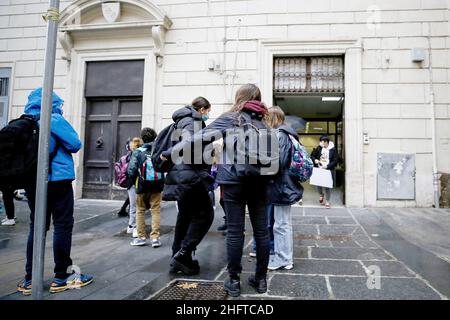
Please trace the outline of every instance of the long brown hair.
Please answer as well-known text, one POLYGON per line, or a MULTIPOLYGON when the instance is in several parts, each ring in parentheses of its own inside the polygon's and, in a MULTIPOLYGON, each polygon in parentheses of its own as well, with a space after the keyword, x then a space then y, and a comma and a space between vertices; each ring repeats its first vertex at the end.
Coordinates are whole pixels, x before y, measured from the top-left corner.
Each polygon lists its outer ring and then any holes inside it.
POLYGON ((238 112, 242 110, 246 102, 253 100, 260 101, 261 101, 261 94, 260 90, 256 85, 252 84, 245 84, 240 87, 237 91, 235 97, 235 101, 234 105, 231 110, 233 112, 238 112))
POLYGON ((274 106, 270 108, 269 109, 265 121, 269 127, 273 128, 277 128, 281 125, 285 124, 285 114, 283 110, 278 106, 274 106))

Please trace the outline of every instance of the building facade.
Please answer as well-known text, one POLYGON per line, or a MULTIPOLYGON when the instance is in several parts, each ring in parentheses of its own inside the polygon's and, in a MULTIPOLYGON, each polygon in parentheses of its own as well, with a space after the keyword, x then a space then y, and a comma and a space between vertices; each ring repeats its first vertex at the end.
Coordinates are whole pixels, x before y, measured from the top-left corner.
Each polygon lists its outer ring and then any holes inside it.
MULTIPOLYGON (((212 120, 231 107, 234 93, 241 84, 250 82, 260 86, 265 104, 279 105, 289 114, 303 118, 308 123, 300 131, 304 144, 311 148, 324 132, 332 137, 342 158, 340 169, 337 173, 344 204, 351 207, 408 206, 430 207, 434 200, 433 171, 450 174, 450 0, 188 0, 62 0, 61 8, 54 90, 65 100, 64 113, 80 135, 85 147, 75 158, 78 179, 75 184, 77 197, 99 197, 114 198, 119 189, 114 186, 112 165, 122 152, 126 139, 138 134, 140 126, 150 126, 159 130, 170 123, 172 112, 197 96, 204 96, 213 103, 212 120)), ((42 17, 48 6, 47 0, 0 0, 0 126, 21 114, 30 90, 42 85, 46 39, 46 24, 42 17)))

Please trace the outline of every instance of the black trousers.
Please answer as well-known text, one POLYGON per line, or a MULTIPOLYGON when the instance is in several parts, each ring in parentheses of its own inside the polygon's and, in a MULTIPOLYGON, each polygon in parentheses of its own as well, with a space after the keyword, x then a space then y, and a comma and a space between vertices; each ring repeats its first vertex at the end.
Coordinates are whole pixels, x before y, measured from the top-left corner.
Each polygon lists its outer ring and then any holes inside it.
POLYGON ((14 219, 15 217, 14 195, 14 191, 15 191, 13 187, 2 187, 1 191, 3 196, 3 201, 6 213, 8 219, 14 219))
POLYGON ((197 247, 207 233, 214 219, 214 212, 208 192, 204 185, 200 183, 188 190, 178 202, 178 214, 175 229, 175 233, 172 248, 173 254, 177 253, 182 248, 187 251, 195 251, 197 247))
MULTIPOLYGON (((68 275, 68 267, 72 266, 72 261, 70 257, 72 241, 72 233, 74 221, 73 212, 74 214, 74 199, 71 181, 48 182, 47 212, 46 221, 46 231, 48 231, 50 226, 50 218, 52 218, 54 227, 53 238, 53 250, 55 266, 54 270, 56 279, 65 279, 68 275)), ((31 281, 32 275, 33 245, 34 229, 35 193, 35 188, 30 188, 25 191, 27 191, 28 203, 31 211, 30 218, 30 230, 27 243, 26 279, 31 281)))
POLYGON ((267 190, 267 184, 262 182, 250 182, 237 185, 223 185, 224 193, 224 199, 227 221, 227 245, 228 271, 231 278, 238 278, 242 270, 242 266, 241 262, 245 237, 245 207, 248 206, 250 218, 256 244, 256 269, 255 278, 262 279, 266 277, 269 260, 270 250, 269 234, 267 226, 267 207, 268 203, 267 190))

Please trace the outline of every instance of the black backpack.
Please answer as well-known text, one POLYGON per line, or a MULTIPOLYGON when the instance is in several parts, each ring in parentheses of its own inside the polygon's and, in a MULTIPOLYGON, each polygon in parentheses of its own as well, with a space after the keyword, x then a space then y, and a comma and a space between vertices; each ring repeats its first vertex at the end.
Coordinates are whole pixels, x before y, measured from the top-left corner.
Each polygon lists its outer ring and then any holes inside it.
POLYGON ((236 115, 235 129, 244 129, 246 135, 244 141, 235 141, 234 150, 236 150, 236 160, 239 161, 239 159, 244 160, 245 163, 235 163, 234 165, 236 172, 239 177, 259 177, 264 176, 268 178, 277 174, 279 170, 278 166, 279 160, 278 150, 272 150, 271 144, 274 139, 278 144, 278 138, 275 132, 269 129, 259 121, 253 119, 247 114, 242 113, 236 115), (249 135, 253 135, 255 139, 252 145, 249 140, 249 135), (275 168, 272 167, 273 162, 277 164, 275 168), (262 142, 267 142, 265 147, 262 142))
POLYGON ((172 141, 173 134, 176 129, 176 124, 172 122, 172 124, 163 129, 158 135, 156 139, 153 144, 153 148, 151 156, 154 168, 156 172, 169 172, 175 164, 170 160, 165 161, 160 158, 161 154, 175 145, 175 141, 172 141))
POLYGON ((6 185, 15 187, 16 189, 25 188, 35 181, 36 177, 38 149, 39 133, 39 127, 36 120, 31 115, 22 115, 20 118, 10 121, 9 124, 0 130, 0 186, 6 185))

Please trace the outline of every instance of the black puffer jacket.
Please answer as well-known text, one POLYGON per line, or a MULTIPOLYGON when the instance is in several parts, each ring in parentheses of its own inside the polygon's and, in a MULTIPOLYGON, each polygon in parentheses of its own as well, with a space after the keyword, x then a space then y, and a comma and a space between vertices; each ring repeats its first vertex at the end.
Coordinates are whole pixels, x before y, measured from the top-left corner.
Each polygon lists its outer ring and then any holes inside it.
MULTIPOLYGON (((194 143, 203 139, 205 145, 214 140, 214 137, 223 137, 223 147, 222 158, 215 181, 221 185, 236 184, 240 184, 244 182, 269 183, 270 179, 266 176, 262 176, 250 177, 242 175, 242 170, 245 165, 237 167, 231 160, 227 159, 227 152, 229 151, 227 147, 227 131, 239 128, 239 117, 243 118, 245 122, 250 122, 255 126, 261 129, 267 129, 267 127, 262 121, 262 115, 255 112, 244 111, 242 112, 229 112, 222 115, 203 130, 195 135, 191 141, 185 141, 176 145, 175 147, 163 153, 163 156, 169 158, 173 149, 182 149, 186 143, 194 143)), ((235 155, 237 151, 230 148, 235 155)))
POLYGON ((278 128, 278 134, 280 158, 280 168, 279 172, 275 178, 270 184, 270 198, 272 204, 282 206, 287 205, 291 205, 299 201, 303 195, 303 187, 295 176, 290 173, 289 168, 291 161, 293 145, 289 137, 289 135, 293 136, 298 141, 298 136, 294 129, 284 125, 278 128))
MULTIPOLYGON (((163 192, 163 200, 170 201, 180 200, 187 190, 198 184, 204 184, 206 191, 208 187, 214 180, 210 174, 210 166, 202 164, 197 165, 181 164, 175 164, 165 178, 165 184, 163 192)), ((177 130, 185 130, 192 135, 196 132, 204 128, 205 124, 202 120, 201 114, 195 110, 192 106, 186 106, 174 112, 172 118, 176 125, 177 130)))

